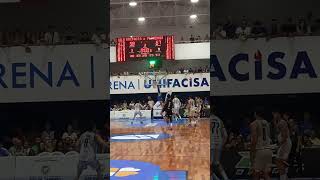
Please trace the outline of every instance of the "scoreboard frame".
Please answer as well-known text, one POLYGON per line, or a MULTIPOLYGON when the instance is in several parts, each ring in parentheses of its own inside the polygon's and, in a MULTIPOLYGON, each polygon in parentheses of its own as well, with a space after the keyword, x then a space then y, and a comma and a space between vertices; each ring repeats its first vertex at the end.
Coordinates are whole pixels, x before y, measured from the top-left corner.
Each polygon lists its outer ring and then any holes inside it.
POLYGON ((148 36, 126 37, 116 38, 116 58, 117 62, 138 61, 146 60, 152 58, 159 58, 163 60, 175 60, 175 52, 174 35, 165 35, 163 36, 148 36))

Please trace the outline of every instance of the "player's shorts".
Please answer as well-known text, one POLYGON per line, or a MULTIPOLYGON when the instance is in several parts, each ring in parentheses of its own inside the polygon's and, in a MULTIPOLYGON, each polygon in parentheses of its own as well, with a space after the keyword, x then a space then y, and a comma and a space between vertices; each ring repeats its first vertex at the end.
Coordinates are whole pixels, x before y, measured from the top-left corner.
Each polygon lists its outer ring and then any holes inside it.
POLYGON ((277 152, 277 158, 283 160, 287 160, 291 151, 292 144, 291 140, 288 140, 287 142, 280 146, 277 152))
POLYGON ((256 152, 256 156, 254 160, 253 169, 256 171, 260 171, 265 172, 269 171, 272 165, 272 155, 273 153, 271 149, 264 149, 260 150, 257 150, 256 152))
POLYGON ((135 111, 134 113, 134 117, 136 117, 136 115, 140 115, 138 116, 142 117, 142 115, 141 111, 135 111))
POLYGON ((165 117, 170 118, 171 120, 172 115, 172 111, 165 111, 165 117))
POLYGON ((179 112, 180 108, 173 108, 173 113, 175 114, 179 114, 179 112))
POLYGON ((219 162, 221 158, 222 148, 222 143, 211 143, 210 147, 211 149, 210 153, 210 157, 211 163, 217 163, 219 162))
POLYGON ((100 164, 98 160, 95 160, 91 161, 79 161, 78 166, 78 170, 81 172, 86 169, 87 169, 88 165, 89 166, 93 169, 96 170, 100 168, 100 164))

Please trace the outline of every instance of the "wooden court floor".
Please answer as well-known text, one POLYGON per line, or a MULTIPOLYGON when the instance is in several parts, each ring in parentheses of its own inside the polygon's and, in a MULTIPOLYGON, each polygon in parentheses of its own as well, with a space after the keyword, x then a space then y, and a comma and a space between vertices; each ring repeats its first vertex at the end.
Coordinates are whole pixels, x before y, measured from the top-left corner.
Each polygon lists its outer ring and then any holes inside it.
POLYGON ((163 170, 182 170, 187 171, 188 176, 188 180, 210 180, 210 140, 209 119, 201 119, 199 122, 197 127, 189 127, 182 125, 177 126, 170 130, 166 127, 131 128, 126 128, 117 126, 113 126, 111 121, 111 134, 149 133, 165 133, 173 135, 172 137, 165 139, 134 142, 111 142, 111 150, 110 154, 112 160, 134 160, 152 163, 158 165, 163 170))

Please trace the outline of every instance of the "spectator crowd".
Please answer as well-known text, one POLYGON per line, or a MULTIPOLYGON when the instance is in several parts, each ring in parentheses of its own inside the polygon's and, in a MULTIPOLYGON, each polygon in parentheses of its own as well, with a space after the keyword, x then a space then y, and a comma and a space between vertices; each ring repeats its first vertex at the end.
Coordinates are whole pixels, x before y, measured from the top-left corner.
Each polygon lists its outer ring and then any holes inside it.
MULTIPOLYGON (((51 126, 50 122, 46 122, 45 126, 41 133, 31 132, 25 132, 18 128, 17 132, 14 133, 13 137, 6 136, 4 137, 0 137, 0 157, 7 156, 33 156, 38 155, 42 153, 49 153, 58 152, 64 154, 71 152, 79 152, 79 148, 77 142, 80 137, 82 133, 79 128, 75 128, 72 124, 68 124, 64 130, 60 132, 56 130, 51 126)), ((96 128, 95 132, 99 134, 108 142, 107 132, 97 130, 96 128)), ((108 148, 98 147, 98 153, 108 153, 108 148)))
MULTIPOLYGON (((201 67, 187 68, 183 67, 175 68, 175 70, 167 69, 163 70, 159 70, 156 72, 166 72, 166 74, 186 74, 203 73, 209 73, 209 66, 204 66, 206 67, 201 67)), ((125 71, 127 72, 112 72, 111 75, 114 76, 121 76, 138 75, 144 75, 146 73, 150 73, 148 72, 129 72, 125 71)))
POLYGON ((228 17, 225 22, 218 22, 214 25, 215 27, 211 35, 211 40, 236 39, 245 40, 249 38, 255 38, 255 39, 264 37, 268 39, 278 37, 283 37, 306 36, 317 35, 320 29, 320 20, 313 17, 312 13, 308 13, 307 17, 301 17, 296 19, 289 17, 283 22, 278 19, 274 18, 268 23, 262 21, 257 19, 251 21, 246 17, 242 17, 241 22, 236 24, 231 17, 228 17))
POLYGON ((7 31, 0 31, 0 47, 21 46, 25 46, 48 45, 71 44, 87 44, 91 43, 95 44, 108 43, 109 41, 107 37, 107 32, 104 31, 103 28, 96 28, 95 32, 76 32, 69 26, 62 29, 54 26, 49 24, 45 31, 27 31, 20 28, 16 28, 15 30, 11 31, 5 30, 7 31))

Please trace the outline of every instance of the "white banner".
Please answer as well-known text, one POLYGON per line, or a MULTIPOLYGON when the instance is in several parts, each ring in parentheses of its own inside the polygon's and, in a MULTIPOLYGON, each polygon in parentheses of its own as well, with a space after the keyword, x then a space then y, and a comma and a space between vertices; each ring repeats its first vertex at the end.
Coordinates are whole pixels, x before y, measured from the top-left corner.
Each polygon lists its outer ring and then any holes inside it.
POLYGON ((3 180, 14 180, 15 168, 15 158, 13 157, 0 157, 0 170, 1 168, 0 179, 3 180))
MULTIPOLYGON (((162 93, 170 91, 175 92, 193 92, 210 91, 210 77, 209 73, 196 73, 194 74, 168 74, 165 78, 161 80, 160 84, 164 84, 161 87, 161 91, 162 93)), ((110 94, 126 94, 149 93, 157 93, 157 89, 149 84, 152 84, 152 80, 148 80, 146 84, 144 82, 145 79, 144 76, 140 76, 111 76, 110 81, 110 94)))
MULTIPOLYGON (((37 156, 30 156, 16 157, 16 168, 13 167, 13 171, 15 168, 15 179, 21 180, 42 179, 74 179, 76 175, 77 171, 78 163, 78 154, 74 155, 59 155, 37 156)), ((109 171, 108 167, 109 159, 109 154, 100 154, 96 156, 99 161, 102 168, 103 175, 106 175, 109 171)), ((81 179, 85 179, 85 177, 91 177, 97 175, 95 171, 88 167, 82 174, 81 179)))
MULTIPOLYGON (((125 110, 121 111, 110 111, 110 119, 114 119, 123 120, 127 119, 129 120, 133 119, 135 111, 133 110, 125 110)), ((141 118, 144 119, 151 119, 151 110, 141 110, 142 117, 140 118, 140 115, 137 115, 137 118, 141 119, 141 118)))
POLYGON ((319 47, 320 37, 297 37, 293 38, 276 38, 269 41, 262 39, 255 40, 251 39, 245 42, 237 40, 218 40, 213 42, 211 59, 210 63, 211 75, 211 95, 216 96, 239 95, 266 94, 312 93, 315 92, 320 92, 320 81, 319 77, 320 69, 320 52, 319 47))
POLYGON ((0 48, 0 103, 11 102, 23 102, 46 101, 61 101, 84 100, 102 100, 107 99, 108 92, 108 88, 105 83, 108 79, 108 60, 109 50, 102 47, 97 47, 94 45, 63 45, 59 46, 37 46, 31 47, 31 52, 27 53, 24 47, 0 48))

